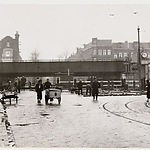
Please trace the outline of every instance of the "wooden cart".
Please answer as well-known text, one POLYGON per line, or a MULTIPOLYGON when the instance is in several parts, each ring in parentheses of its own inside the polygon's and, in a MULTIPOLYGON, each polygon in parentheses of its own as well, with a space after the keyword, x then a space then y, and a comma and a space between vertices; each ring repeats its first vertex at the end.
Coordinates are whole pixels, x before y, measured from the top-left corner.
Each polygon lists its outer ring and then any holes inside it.
POLYGON ((58 101, 59 106, 61 102, 61 89, 53 88, 48 88, 50 89, 46 89, 45 92, 45 103, 47 106, 49 98, 51 102, 55 99, 59 100, 58 101))
POLYGON ((6 99, 9 99, 10 106, 12 102, 12 99, 16 101, 16 103, 18 103, 18 99, 17 92, 13 91, 3 91, 2 94, 2 98, 1 99, 2 103, 6 103, 6 99))

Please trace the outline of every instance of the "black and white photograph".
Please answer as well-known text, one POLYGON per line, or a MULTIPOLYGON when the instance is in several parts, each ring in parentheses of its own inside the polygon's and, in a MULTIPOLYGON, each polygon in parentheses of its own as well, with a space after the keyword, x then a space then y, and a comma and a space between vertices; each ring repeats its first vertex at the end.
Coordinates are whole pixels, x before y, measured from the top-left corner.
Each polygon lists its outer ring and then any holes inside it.
POLYGON ((65 149, 69 148, 78 149, 83 149, 125 148, 129 149, 134 148, 150 148, 150 1, 146 0, 120 0, 41 0, 0 0, 0 101, 0 148, 34 148, 65 149))

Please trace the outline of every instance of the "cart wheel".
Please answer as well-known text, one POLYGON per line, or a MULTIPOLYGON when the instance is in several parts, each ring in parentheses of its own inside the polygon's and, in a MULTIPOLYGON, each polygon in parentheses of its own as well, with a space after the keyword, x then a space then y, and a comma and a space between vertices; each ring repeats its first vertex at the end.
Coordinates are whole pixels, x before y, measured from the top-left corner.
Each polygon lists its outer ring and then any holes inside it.
POLYGON ((48 98, 45 94, 45 103, 47 106, 48 102, 48 98))
POLYGON ((16 105, 18 102, 18 97, 16 97, 16 105))
POLYGON ((58 98, 58 103, 60 106, 61 100, 61 98, 58 98))

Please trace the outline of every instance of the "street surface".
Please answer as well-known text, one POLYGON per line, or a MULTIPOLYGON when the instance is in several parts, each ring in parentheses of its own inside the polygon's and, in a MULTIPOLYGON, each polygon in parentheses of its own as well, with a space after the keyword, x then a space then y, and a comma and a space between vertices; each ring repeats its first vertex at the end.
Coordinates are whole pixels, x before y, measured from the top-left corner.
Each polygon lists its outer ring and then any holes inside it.
POLYGON ((43 94, 43 98, 42 105, 37 105, 36 98, 36 93, 33 91, 21 91, 21 94, 19 94, 19 100, 17 106, 13 101, 11 107, 8 102, 7 109, 8 119, 11 125, 12 130, 15 141, 16 147, 21 147, 25 148, 29 147, 46 148, 53 148, 57 147, 68 148, 150 148, 150 108, 145 105, 146 100, 146 96, 112 96, 98 97, 98 101, 93 101, 92 97, 87 97, 79 96, 75 94, 71 94, 68 92, 62 92, 62 100, 61 105, 58 105, 58 101, 54 99, 53 105, 45 105, 44 98, 44 91, 43 94))

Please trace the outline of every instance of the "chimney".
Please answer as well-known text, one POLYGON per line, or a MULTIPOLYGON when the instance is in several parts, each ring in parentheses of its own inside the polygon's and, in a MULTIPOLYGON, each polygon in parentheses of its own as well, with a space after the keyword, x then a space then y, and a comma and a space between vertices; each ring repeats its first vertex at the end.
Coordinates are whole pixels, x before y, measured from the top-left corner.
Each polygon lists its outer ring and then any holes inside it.
POLYGON ((124 45, 126 46, 124 47, 128 49, 129 48, 129 44, 128 41, 125 41, 124 45))
POLYGON ((17 32, 16 30, 15 39, 17 39, 18 41, 19 37, 18 30, 17 32))
POLYGON ((92 38, 92 44, 97 44, 97 38, 92 38))

